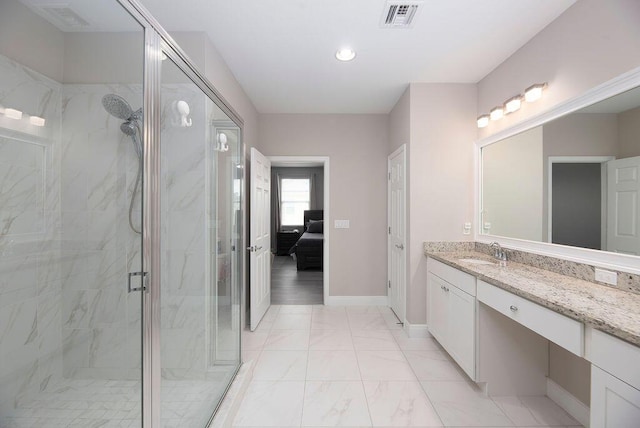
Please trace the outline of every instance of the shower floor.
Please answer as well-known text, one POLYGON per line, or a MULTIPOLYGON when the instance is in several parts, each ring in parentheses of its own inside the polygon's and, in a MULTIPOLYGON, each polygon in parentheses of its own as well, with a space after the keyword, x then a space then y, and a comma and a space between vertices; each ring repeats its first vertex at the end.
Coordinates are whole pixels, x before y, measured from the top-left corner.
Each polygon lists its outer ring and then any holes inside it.
MULTIPOLYGON (((63 380, 57 386, 48 391, 40 393, 31 399, 23 400, 11 416, 0 416, 0 428, 16 428, 81 427, 85 428, 110 427, 141 427, 141 384, 137 381, 81 380, 63 380)), ((215 381, 184 381, 162 380, 162 428, 204 427, 208 420, 227 383, 215 381)))

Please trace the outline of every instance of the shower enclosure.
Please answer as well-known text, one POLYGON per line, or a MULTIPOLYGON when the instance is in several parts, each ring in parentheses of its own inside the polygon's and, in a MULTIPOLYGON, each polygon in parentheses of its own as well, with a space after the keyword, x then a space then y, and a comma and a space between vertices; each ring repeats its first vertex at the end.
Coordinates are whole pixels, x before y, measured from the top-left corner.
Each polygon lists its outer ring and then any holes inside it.
POLYGON ((28 0, 0 1, 0 427, 207 427, 240 365, 240 302, 243 278, 243 251, 244 158, 241 121, 165 31, 135 0, 106 0, 65 4, 28 0))

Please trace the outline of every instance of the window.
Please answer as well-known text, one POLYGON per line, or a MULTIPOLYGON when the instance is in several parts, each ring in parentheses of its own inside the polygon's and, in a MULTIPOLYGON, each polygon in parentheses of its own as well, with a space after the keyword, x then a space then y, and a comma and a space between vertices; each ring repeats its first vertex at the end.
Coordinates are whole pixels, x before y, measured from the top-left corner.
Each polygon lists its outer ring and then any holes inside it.
POLYGON ((310 203, 310 179, 307 178, 303 179, 281 179, 281 224, 284 226, 296 226, 303 225, 304 221, 304 211, 309 209, 310 203))

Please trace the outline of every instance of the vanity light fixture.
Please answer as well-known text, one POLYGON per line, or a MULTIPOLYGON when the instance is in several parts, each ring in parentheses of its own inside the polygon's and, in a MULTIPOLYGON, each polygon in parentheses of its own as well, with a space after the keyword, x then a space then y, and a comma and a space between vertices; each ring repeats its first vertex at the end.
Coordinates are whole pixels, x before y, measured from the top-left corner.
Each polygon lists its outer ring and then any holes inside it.
POLYGON ((490 120, 495 121, 503 118, 506 114, 510 114, 515 112, 521 108, 523 99, 529 102, 534 102, 541 98, 543 91, 548 86, 546 82, 544 83, 535 84, 527 88, 524 92, 524 96, 520 94, 513 97, 504 102, 504 106, 499 106, 495 107, 491 110, 489 115, 485 114, 482 115, 477 118, 477 124, 478 128, 483 128, 488 126, 490 120))
POLYGON ((353 49, 349 48, 342 48, 337 51, 335 55, 335 56, 337 60, 345 62, 350 61, 354 59, 356 55, 356 53, 353 49))
POLYGON ((502 106, 498 106, 493 108, 490 112, 490 116, 491 120, 497 120, 501 119, 504 115, 504 110, 502 106))
POLYGON ((10 108, 6 108, 4 112, 5 116, 12 119, 18 120, 22 119, 22 115, 23 115, 22 111, 10 108))
POLYGON ((542 83, 538 84, 535 84, 529 87, 525 90, 525 100, 528 102, 532 102, 536 101, 541 98, 543 89, 547 88, 547 83, 542 83))
POLYGON ((32 125, 36 126, 41 127, 45 126, 45 119, 41 117, 35 116, 30 116, 29 121, 32 125))
POLYGON ((505 113, 508 114, 512 113, 520 109, 521 107, 522 100, 522 96, 521 95, 517 95, 517 96, 511 98, 505 102, 505 113))
POLYGON ((478 128, 483 128, 489 125, 490 116, 487 114, 485 114, 480 116, 477 119, 477 124, 478 128))

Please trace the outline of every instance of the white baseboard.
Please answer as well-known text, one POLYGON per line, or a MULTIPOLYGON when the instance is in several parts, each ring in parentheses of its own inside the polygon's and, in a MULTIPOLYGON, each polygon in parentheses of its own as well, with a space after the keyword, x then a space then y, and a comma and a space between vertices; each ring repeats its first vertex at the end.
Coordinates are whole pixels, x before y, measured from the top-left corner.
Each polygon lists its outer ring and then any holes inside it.
POLYGON ((547 377, 547 396, 566 411, 586 428, 589 428, 590 424, 590 408, 583 403, 574 396, 552 380, 547 377))
POLYGON ((408 337, 413 338, 428 338, 432 337, 428 330, 427 324, 411 324, 405 319, 403 328, 408 337))
POLYGON ((330 306, 388 306, 388 296, 328 296, 327 301, 325 301, 325 305, 330 306))

